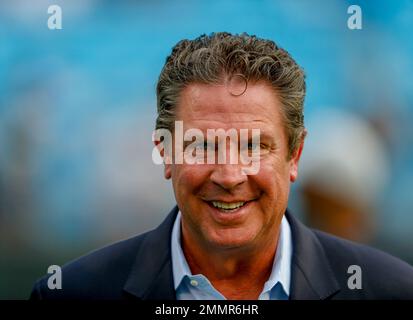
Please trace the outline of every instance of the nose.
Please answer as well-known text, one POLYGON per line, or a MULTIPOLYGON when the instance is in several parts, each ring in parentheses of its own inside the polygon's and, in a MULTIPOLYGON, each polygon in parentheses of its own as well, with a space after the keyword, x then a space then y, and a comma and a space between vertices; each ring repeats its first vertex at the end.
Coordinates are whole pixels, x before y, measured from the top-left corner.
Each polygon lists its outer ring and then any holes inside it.
POLYGON ((212 182, 229 191, 233 189, 247 181, 248 176, 242 172, 240 165, 234 164, 221 164, 216 166, 211 174, 210 178, 212 182))

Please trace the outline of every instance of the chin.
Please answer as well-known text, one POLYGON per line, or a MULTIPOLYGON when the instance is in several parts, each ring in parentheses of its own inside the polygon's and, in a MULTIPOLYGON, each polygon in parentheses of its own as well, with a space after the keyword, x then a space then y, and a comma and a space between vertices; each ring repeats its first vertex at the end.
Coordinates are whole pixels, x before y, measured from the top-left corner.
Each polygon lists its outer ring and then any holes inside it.
POLYGON ((209 242, 215 247, 228 249, 235 248, 246 247, 252 244, 255 238, 255 234, 252 234, 246 230, 239 230, 227 229, 225 230, 221 230, 213 232, 209 235, 209 242))

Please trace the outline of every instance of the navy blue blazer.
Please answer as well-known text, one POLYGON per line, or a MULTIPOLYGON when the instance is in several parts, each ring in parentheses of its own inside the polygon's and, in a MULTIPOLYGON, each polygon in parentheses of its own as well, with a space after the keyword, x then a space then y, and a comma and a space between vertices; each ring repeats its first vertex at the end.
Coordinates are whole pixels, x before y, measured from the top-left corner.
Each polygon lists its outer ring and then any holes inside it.
MULTIPOLYGON (((309 229, 292 216, 287 210, 286 215, 291 227, 293 243, 293 249, 291 277, 290 299, 413 299, 413 268, 406 263, 381 251, 329 235, 320 231, 309 229), (348 285, 349 274, 348 269, 350 265, 359 265, 362 272, 361 276, 362 289, 350 289, 348 285)), ((36 282, 30 296, 31 300, 50 299, 113 299, 172 300, 176 299, 173 282, 170 243, 172 228, 178 210, 176 206, 156 229, 126 240, 114 244, 86 255, 62 267, 62 289, 49 289, 47 285, 48 274, 36 282)))

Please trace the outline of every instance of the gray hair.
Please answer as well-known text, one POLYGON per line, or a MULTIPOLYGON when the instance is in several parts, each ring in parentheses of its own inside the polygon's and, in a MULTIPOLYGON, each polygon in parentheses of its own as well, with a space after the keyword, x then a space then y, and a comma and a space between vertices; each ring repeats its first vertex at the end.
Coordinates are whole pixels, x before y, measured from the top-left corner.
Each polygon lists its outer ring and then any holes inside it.
POLYGON ((240 75, 245 78, 247 82, 267 81, 277 93, 283 107, 282 115, 284 119, 284 125, 288 139, 288 158, 290 158, 299 145, 305 134, 303 108, 306 88, 304 71, 293 59, 288 52, 277 46, 273 41, 263 39, 244 33, 239 35, 235 35, 225 32, 221 32, 201 36, 193 40, 182 39, 174 46, 160 74, 157 85, 157 110, 156 129, 162 129, 174 130, 175 110, 178 104, 181 91, 191 83, 196 83, 218 84, 235 75, 240 75))

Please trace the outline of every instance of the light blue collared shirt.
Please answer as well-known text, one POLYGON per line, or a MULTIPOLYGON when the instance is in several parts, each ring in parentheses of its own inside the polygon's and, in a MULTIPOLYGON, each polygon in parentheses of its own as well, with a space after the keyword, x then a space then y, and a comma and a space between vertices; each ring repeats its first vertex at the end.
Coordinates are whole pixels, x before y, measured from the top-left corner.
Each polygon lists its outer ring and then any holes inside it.
MULTIPOLYGON (((200 274, 192 275, 191 271, 182 250, 181 243, 181 212, 179 211, 175 220, 171 237, 172 266, 173 270, 174 285, 177 300, 224 300, 226 299, 220 292, 216 290, 208 279, 204 275, 200 274)), ((290 291, 291 269, 292 245, 291 230, 287 219, 283 216, 279 235, 279 239, 270 277, 265 283, 262 291, 258 299, 261 300, 288 300, 290 291)))

